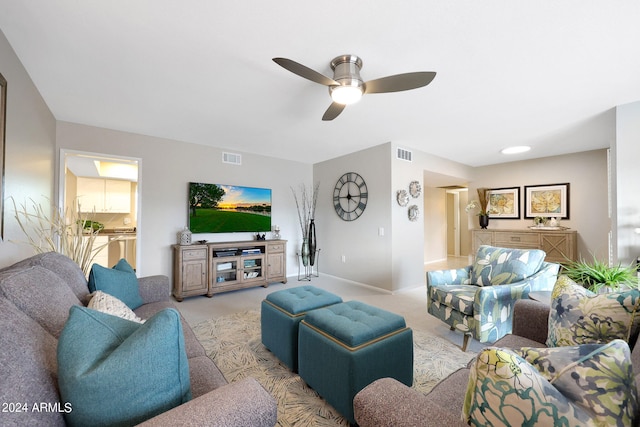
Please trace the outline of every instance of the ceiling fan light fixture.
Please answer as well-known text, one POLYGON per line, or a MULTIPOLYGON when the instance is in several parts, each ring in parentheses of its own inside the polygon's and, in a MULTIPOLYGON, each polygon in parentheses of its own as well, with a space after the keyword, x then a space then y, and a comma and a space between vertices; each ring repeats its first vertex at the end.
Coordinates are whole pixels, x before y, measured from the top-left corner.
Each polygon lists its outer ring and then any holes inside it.
POLYGON ((330 92, 333 102, 344 105, 349 105, 357 102, 361 99, 363 92, 361 86, 353 86, 343 85, 339 86, 330 87, 330 92))
POLYGON ((529 146, 511 146, 513 147, 508 147, 501 150, 501 153, 507 155, 513 154, 517 154, 529 151, 532 148, 529 146))

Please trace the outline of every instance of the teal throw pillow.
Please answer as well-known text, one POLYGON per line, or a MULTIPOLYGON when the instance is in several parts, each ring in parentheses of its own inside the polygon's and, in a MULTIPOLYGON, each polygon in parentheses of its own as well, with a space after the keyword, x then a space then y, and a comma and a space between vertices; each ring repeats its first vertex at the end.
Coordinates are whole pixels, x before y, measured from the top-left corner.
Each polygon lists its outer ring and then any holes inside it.
POLYGON ((128 307, 134 310, 143 304, 139 291, 138 279, 130 265, 125 260, 124 264, 120 262, 112 269, 107 268, 94 263, 89 275, 88 286, 91 293, 99 290, 109 294, 124 302, 128 307))
POLYGON ((75 306, 70 309, 69 317, 59 339, 57 351, 58 367, 58 379, 61 401, 71 405, 72 410, 64 415, 68 425, 121 426, 137 424, 190 400, 191 396, 189 370, 180 315, 175 309, 164 309, 141 324, 83 307, 75 306))
POLYGON ((117 270, 131 273, 135 274, 135 271, 131 265, 123 258, 121 258, 116 264, 113 268, 117 270))
POLYGON ((481 245, 478 250, 471 271, 471 282, 480 286, 486 286, 510 284, 522 281, 538 272, 543 262, 546 255, 544 251, 536 249, 517 249, 496 247, 485 245, 481 245))
POLYGON ((640 329, 640 290, 636 289, 600 294, 596 294, 577 284, 567 276, 563 275, 557 279, 551 295, 552 299, 548 322, 548 335, 546 343, 548 347, 568 346, 593 343, 606 343, 616 339, 622 339, 628 342, 631 347, 635 345, 640 329))
POLYGON ((557 348, 524 348, 520 350, 513 350, 490 347, 481 351, 472 366, 463 408, 462 419, 472 425, 513 426, 517 425, 610 426, 637 425, 638 399, 628 344, 621 340, 615 340, 607 344, 597 344, 557 348))

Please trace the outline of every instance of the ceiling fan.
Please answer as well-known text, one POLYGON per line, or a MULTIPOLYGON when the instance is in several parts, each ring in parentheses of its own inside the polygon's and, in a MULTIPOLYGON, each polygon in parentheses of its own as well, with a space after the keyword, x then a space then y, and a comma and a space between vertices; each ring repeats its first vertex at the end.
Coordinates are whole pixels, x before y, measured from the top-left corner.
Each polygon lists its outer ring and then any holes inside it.
POLYGON ((428 85, 435 78, 436 72, 416 72, 394 75, 364 82, 360 76, 360 71, 363 64, 361 58, 355 55, 342 55, 333 59, 330 64, 334 74, 333 78, 329 78, 318 72, 294 61, 286 58, 273 58, 274 62, 291 72, 312 81, 329 87, 329 91, 333 102, 323 115, 322 120, 327 121, 335 119, 344 109, 347 105, 358 101, 363 94, 396 92, 414 89, 428 85))

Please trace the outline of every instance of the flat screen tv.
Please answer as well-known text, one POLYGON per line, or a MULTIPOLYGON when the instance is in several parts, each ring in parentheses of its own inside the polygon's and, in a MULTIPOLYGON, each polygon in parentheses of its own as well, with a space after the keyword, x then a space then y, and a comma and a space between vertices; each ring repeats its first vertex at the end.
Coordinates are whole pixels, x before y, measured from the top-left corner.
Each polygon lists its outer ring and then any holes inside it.
POLYGON ((189 186, 189 227, 192 233, 222 233, 245 232, 266 232, 271 230, 271 189, 216 184, 196 183, 191 182, 189 186))

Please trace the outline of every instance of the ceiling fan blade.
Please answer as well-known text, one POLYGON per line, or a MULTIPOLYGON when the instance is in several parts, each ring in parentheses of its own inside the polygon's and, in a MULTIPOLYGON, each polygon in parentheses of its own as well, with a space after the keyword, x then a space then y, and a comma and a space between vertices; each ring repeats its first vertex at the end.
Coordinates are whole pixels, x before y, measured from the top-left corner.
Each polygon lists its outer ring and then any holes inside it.
POLYGON ((343 111, 346 106, 345 104, 341 104, 334 102, 329 106, 329 107, 324 114, 322 118, 323 121, 330 121, 334 119, 343 111))
POLYGON ((399 74, 369 81, 365 83, 365 93, 383 93, 403 91, 414 89, 428 85, 436 76, 436 72, 413 72, 411 73, 399 74))
POLYGON ((273 58, 274 62, 291 72, 304 78, 323 85, 328 86, 337 86, 341 84, 330 78, 320 73, 294 61, 286 58, 273 58))

